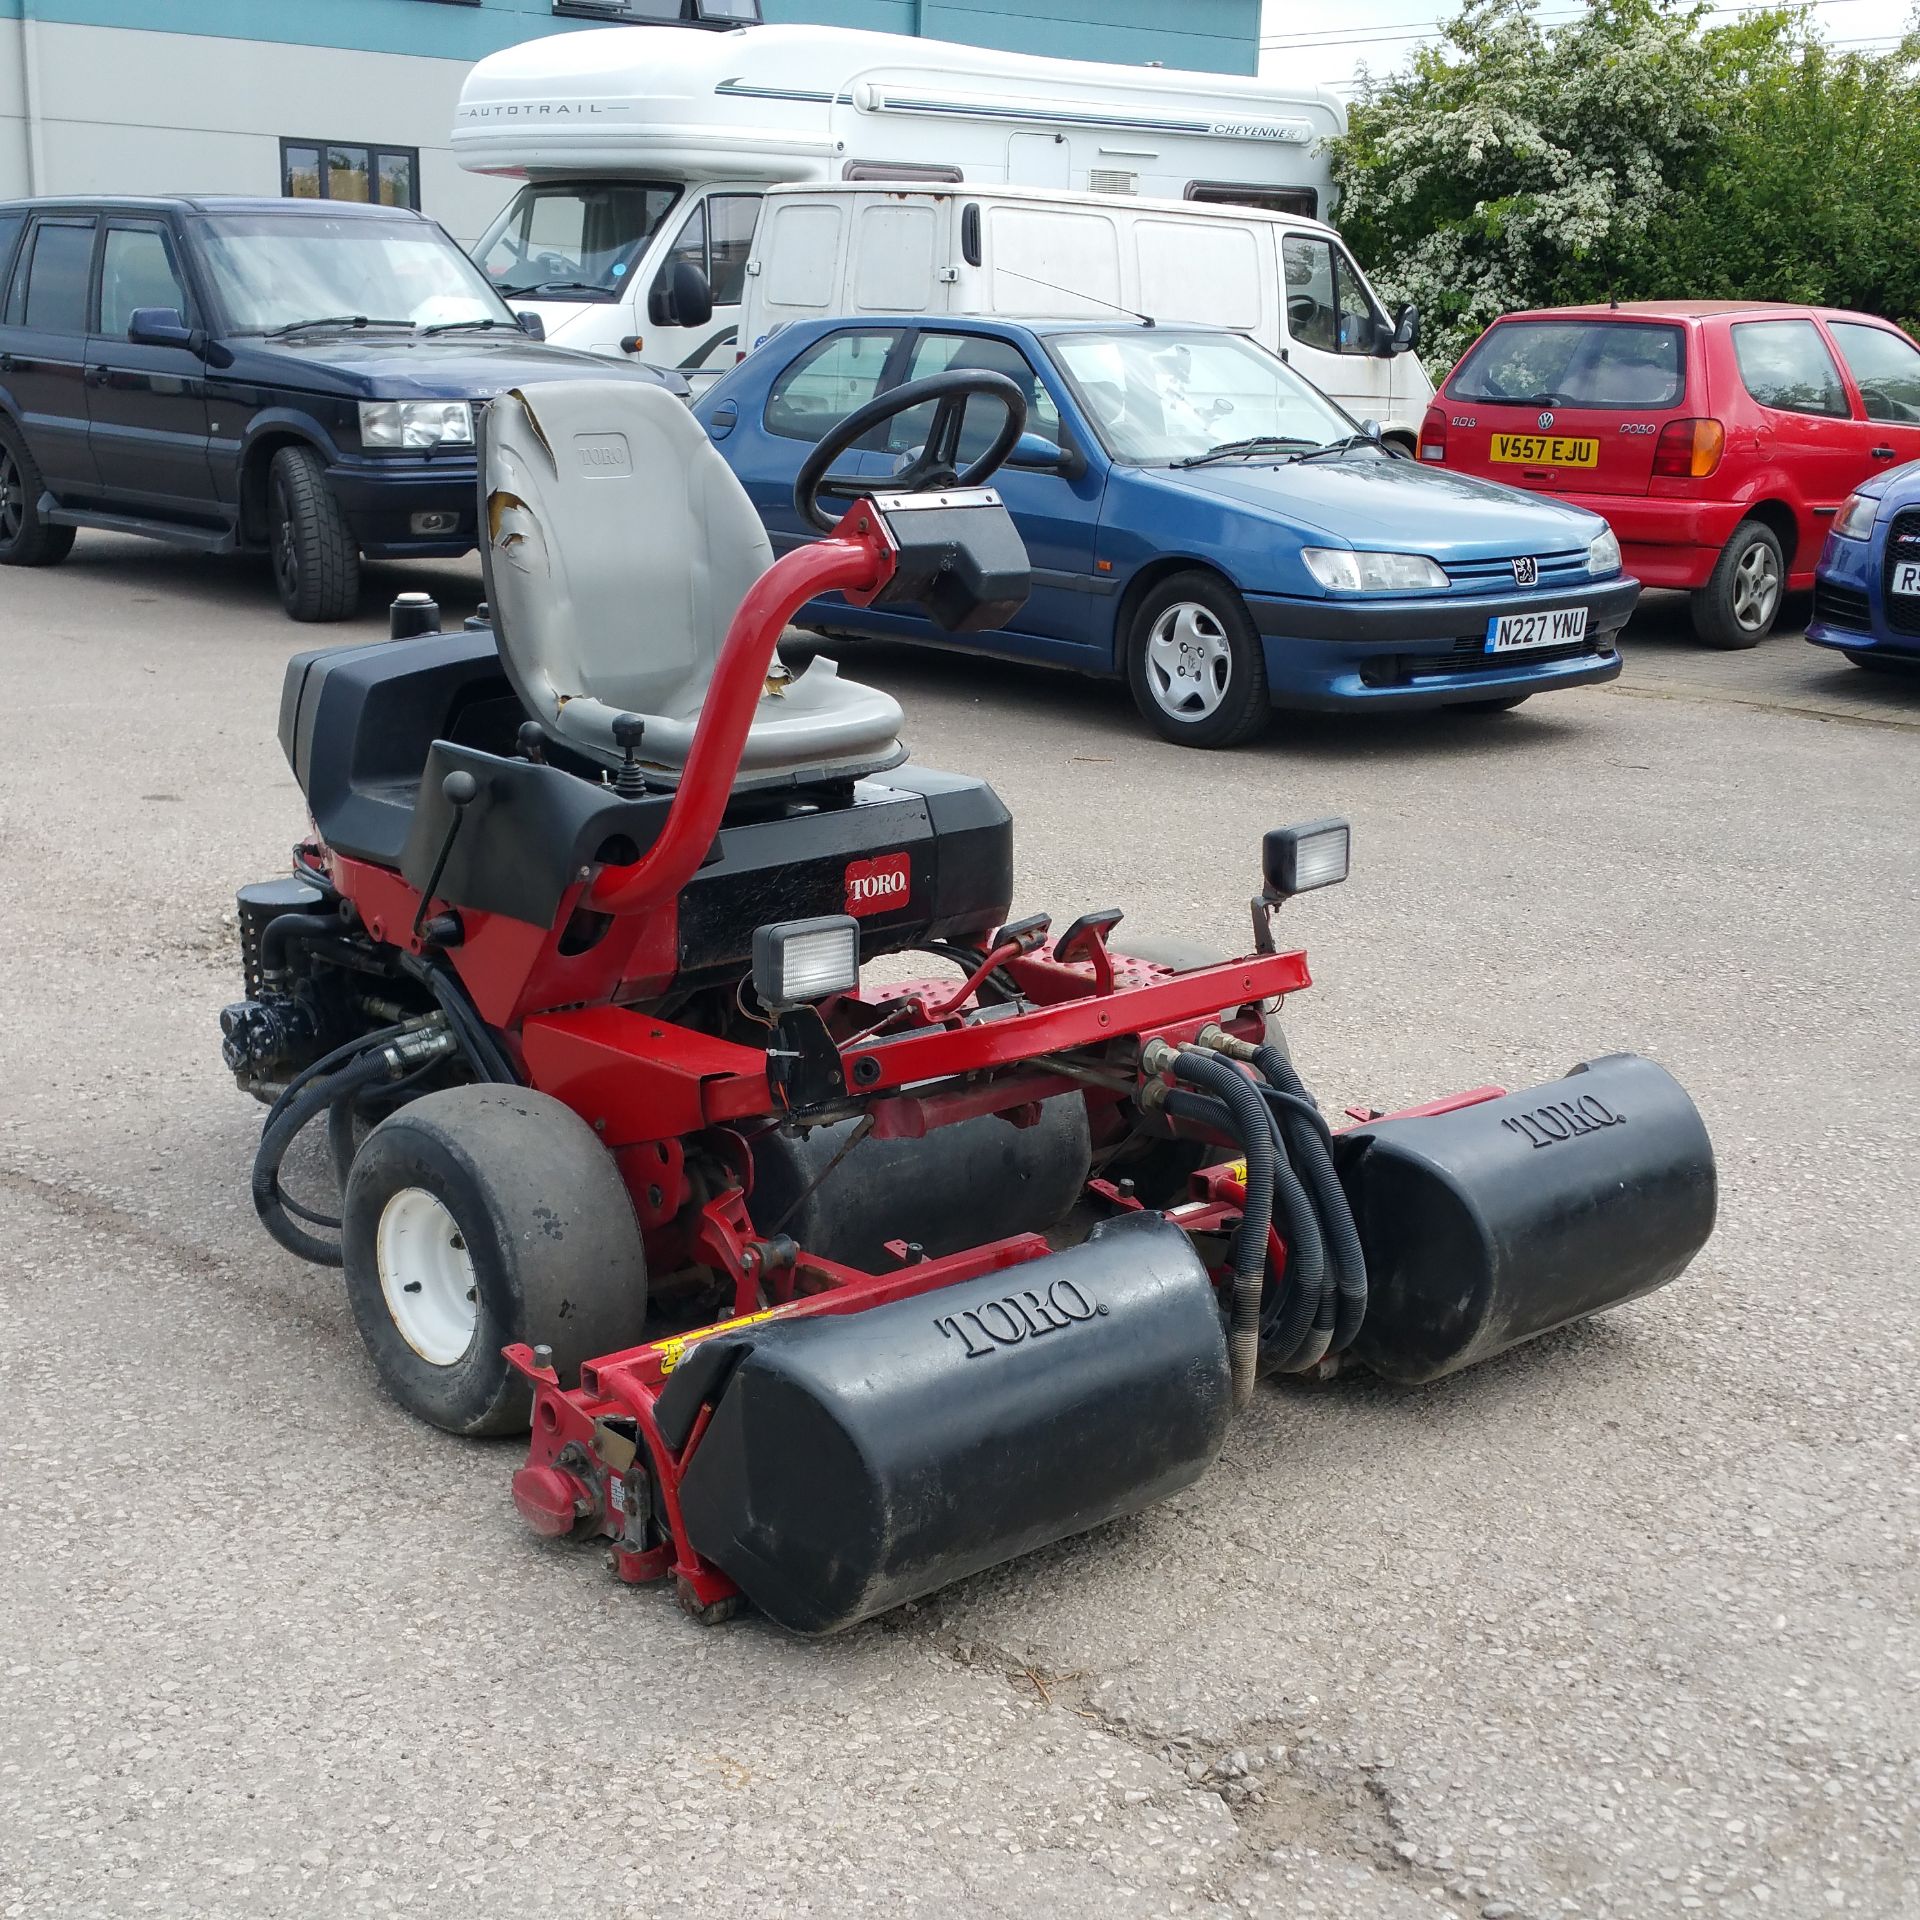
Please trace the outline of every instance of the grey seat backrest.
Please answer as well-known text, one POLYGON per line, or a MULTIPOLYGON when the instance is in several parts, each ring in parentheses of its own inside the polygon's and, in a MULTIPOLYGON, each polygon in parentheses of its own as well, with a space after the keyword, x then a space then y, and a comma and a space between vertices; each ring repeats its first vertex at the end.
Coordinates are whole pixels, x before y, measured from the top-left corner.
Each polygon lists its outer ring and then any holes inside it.
MULTIPOLYGON (((639 714, 646 724, 640 760, 670 778, 682 765, 729 626, 743 597, 772 563, 771 545, 748 495, 685 405, 661 387, 626 378, 533 384, 501 394, 485 416, 482 475, 488 591, 503 661, 527 709, 555 736, 604 762, 620 759, 611 724, 621 713, 639 714)), ((757 711, 742 772, 759 778, 868 769, 898 763, 900 710, 889 697, 838 679, 833 662, 821 659, 791 683, 772 682, 757 711)))

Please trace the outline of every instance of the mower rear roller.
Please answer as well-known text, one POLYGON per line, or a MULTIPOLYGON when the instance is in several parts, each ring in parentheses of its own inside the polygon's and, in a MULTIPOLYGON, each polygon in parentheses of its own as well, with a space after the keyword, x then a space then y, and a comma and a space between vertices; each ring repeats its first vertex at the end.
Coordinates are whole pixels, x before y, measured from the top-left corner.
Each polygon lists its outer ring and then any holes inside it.
POLYGON ((583 1119, 555 1098, 528 1089, 467 1085, 426 1095, 386 1118, 365 1137, 348 1178, 343 1220, 344 1264, 348 1295, 364 1342, 388 1391, 406 1410, 454 1434, 485 1435, 526 1432, 532 1403, 525 1384, 501 1354, 514 1341, 546 1346, 563 1380, 575 1377, 581 1362, 640 1339, 648 1296, 644 1250, 629 1196, 612 1159, 583 1119))

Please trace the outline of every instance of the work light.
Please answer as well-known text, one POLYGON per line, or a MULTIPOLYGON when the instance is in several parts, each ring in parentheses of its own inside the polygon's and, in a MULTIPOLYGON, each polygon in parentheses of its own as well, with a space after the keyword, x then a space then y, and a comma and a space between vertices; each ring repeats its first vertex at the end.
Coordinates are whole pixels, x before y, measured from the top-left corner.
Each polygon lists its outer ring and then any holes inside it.
POLYGON ((1271 830, 1263 838, 1263 869, 1268 897, 1282 899, 1347 880, 1350 855, 1350 824, 1342 818, 1327 818, 1304 824, 1271 830))
POLYGON ((761 926, 753 933, 752 976, 755 991, 762 1004, 772 1011, 795 1006, 854 989, 859 984, 859 923, 852 915, 833 915, 761 926))

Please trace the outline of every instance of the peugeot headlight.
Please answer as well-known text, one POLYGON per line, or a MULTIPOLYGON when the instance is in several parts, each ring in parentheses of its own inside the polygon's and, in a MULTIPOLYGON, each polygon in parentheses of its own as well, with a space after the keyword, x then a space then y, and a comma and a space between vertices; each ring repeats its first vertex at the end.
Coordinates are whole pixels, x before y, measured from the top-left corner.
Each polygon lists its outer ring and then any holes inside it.
POLYGON ((1328 592, 1345 593, 1444 590, 1449 584, 1448 576, 1431 558, 1416 554, 1307 547, 1302 550, 1302 559, 1317 582, 1328 592))
POLYGON ((1871 535, 1880 504, 1876 498, 1856 491, 1845 500, 1833 524, 1833 532, 1842 537, 1854 540, 1867 540, 1871 535))
POLYGON ((359 403, 359 415, 362 444, 367 448, 420 450, 444 446, 471 446, 474 441, 473 418, 470 404, 464 400, 376 401, 359 403))
POLYGON ((1590 576, 1599 576, 1619 571, 1622 565, 1622 553, 1617 537, 1610 528, 1605 528, 1590 543, 1587 553, 1587 570, 1590 576))

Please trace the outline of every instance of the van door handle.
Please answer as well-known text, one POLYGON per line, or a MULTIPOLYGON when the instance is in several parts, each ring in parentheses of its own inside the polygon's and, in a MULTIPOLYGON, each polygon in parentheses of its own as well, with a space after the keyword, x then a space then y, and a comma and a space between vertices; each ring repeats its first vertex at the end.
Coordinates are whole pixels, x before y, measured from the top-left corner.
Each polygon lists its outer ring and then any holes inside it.
POLYGON ((1871 449, 1871 457, 1877 460, 1892 460, 1895 456, 1895 451, 1892 447, 1881 446, 1871 449))

